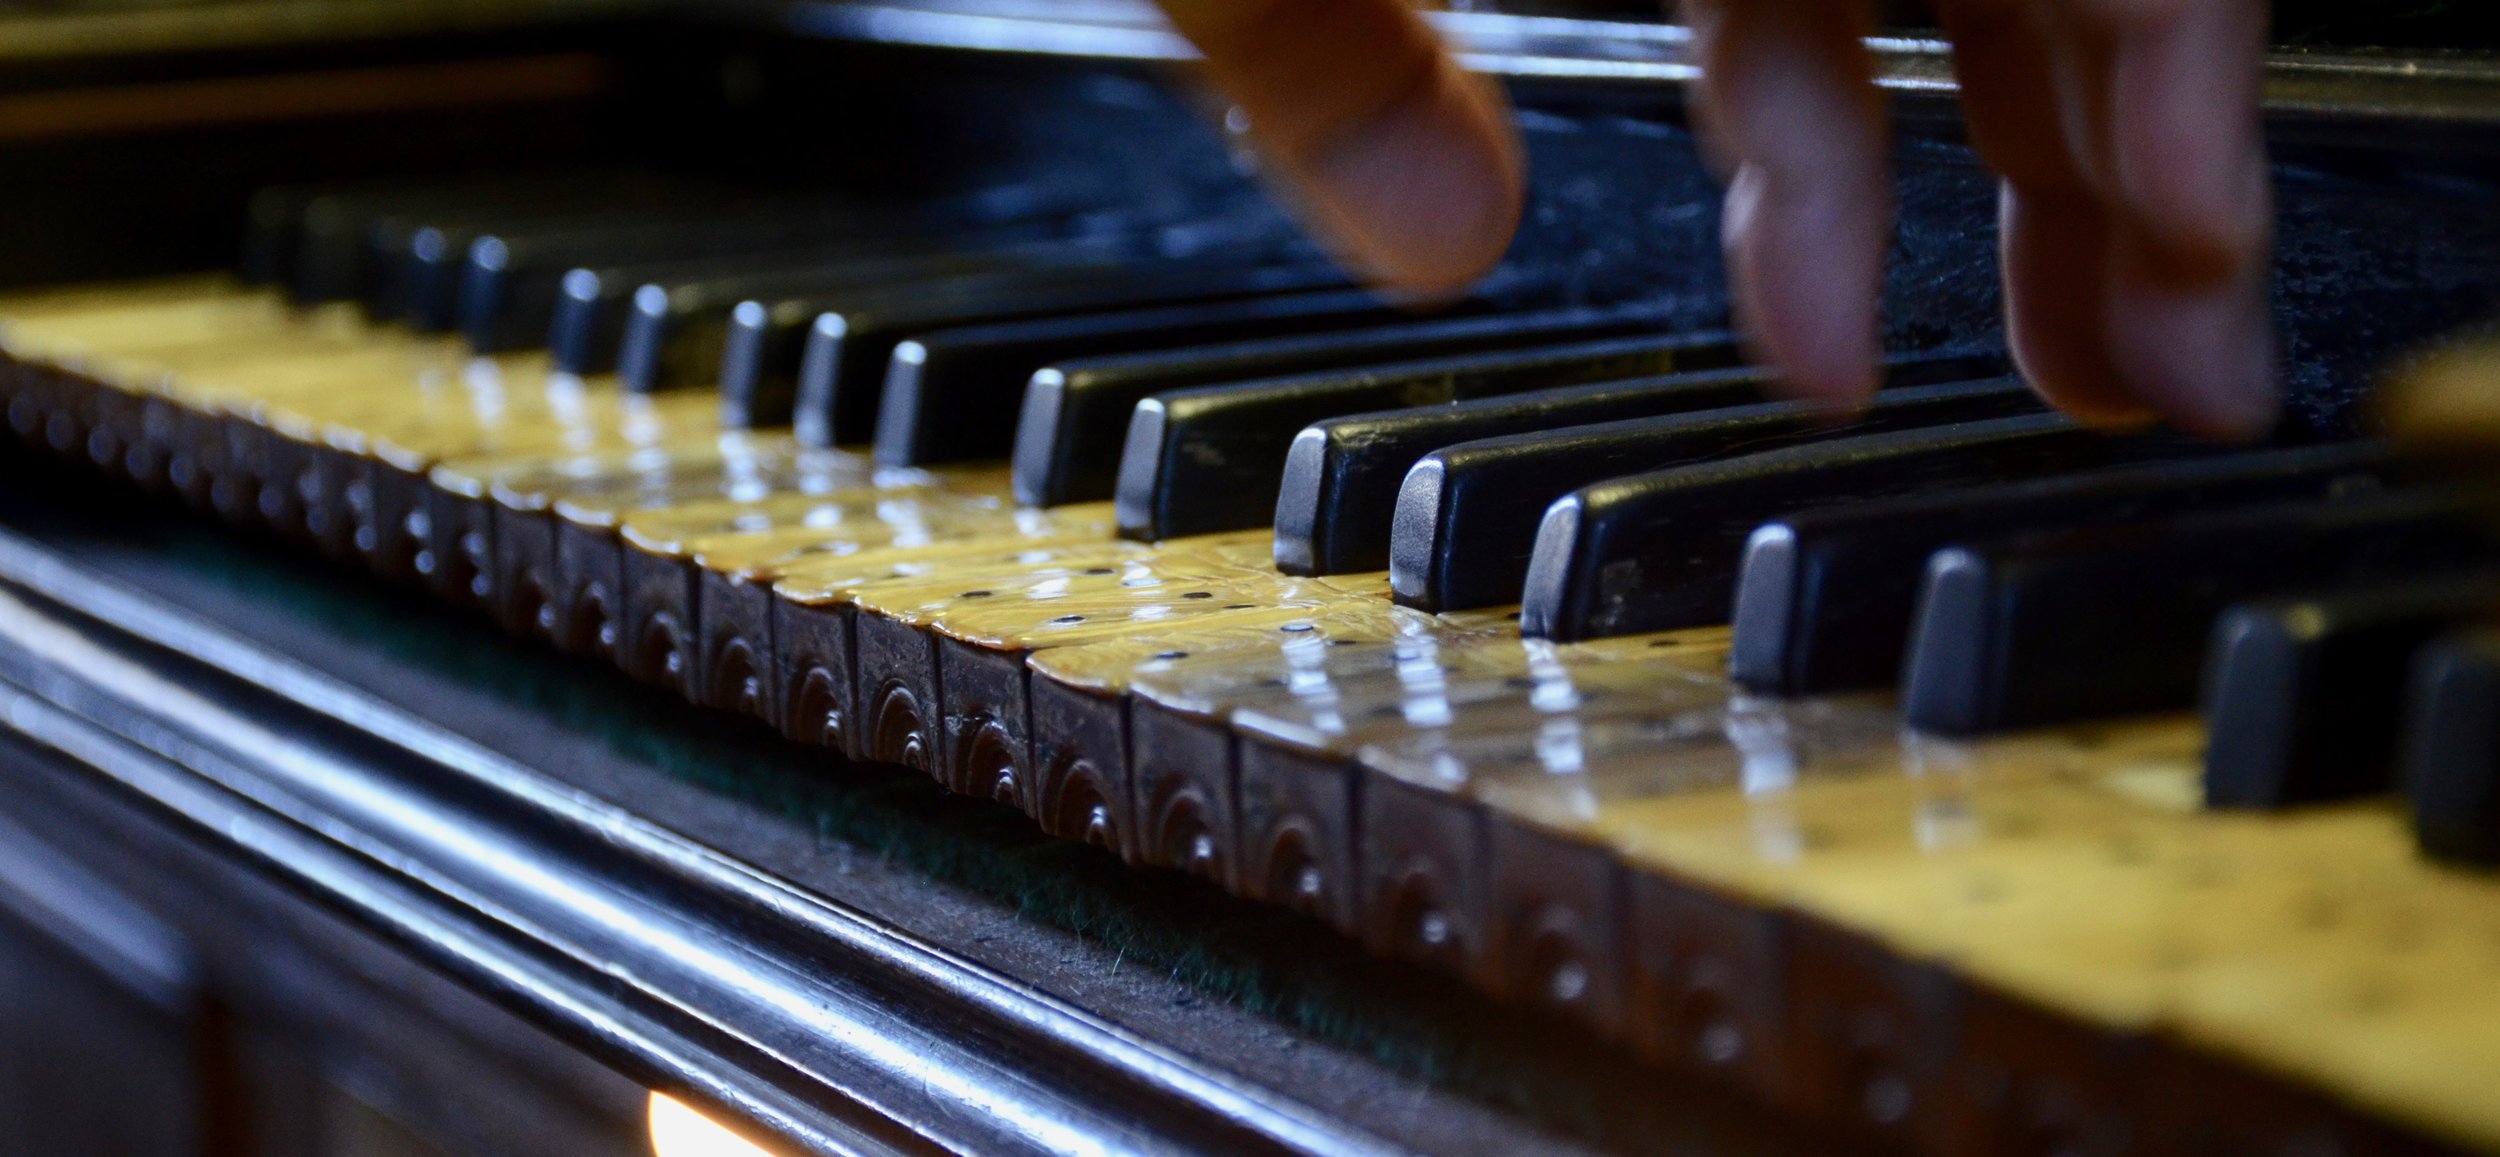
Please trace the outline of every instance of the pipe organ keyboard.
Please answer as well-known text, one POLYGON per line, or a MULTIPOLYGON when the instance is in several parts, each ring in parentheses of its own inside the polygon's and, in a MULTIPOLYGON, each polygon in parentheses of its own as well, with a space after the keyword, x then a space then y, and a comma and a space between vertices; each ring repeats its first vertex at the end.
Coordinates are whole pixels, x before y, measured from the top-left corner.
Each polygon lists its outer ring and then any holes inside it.
POLYGON ((1984 341, 1895 354, 1875 403, 1843 422, 1773 398, 1729 331, 1662 297, 1590 293, 1534 262, 1513 262, 1468 298, 1429 309, 1377 299, 1267 212, 1153 213, 1023 184, 902 207, 622 170, 279 186, 253 198, 243 272, 29 290, 0 299, 0 394, 22 450, 180 502, 244 532, 366 572, 822 751, 826 776, 857 762, 900 765, 1021 812, 1043 831, 1320 920, 1372 951, 1555 1017, 1583 1035, 1853 1135, 1940 1152, 2392 1152, 2500 1147, 2500 756, 2500 639, 2486 626, 2500 563, 2488 483, 2375 441, 2297 432, 2256 447, 2086 428, 2046 410, 1984 341))

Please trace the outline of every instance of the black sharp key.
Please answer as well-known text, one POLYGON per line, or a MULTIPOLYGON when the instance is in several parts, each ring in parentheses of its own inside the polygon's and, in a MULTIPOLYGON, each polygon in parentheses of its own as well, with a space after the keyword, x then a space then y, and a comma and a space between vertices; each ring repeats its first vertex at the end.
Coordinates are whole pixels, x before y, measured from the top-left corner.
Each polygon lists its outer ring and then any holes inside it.
POLYGON ((646 285, 656 285, 668 290, 694 279, 738 274, 741 257, 691 259, 686 262, 574 268, 562 277, 547 339, 551 363, 560 372, 587 375, 613 370, 634 296, 646 285))
MULTIPOLYGON (((1393 521, 1405 475, 1425 454, 1460 443, 1612 421, 1760 403, 1771 380, 1767 369, 1724 371, 1684 386, 1655 381, 1650 388, 1579 387, 1348 416, 1317 423, 1301 431, 1289 450, 1275 506, 1275 558, 1279 569, 1289 574, 1318 575, 1379 571, 1390 566, 1393 521)), ((1903 387, 1996 378, 2008 372, 2003 357, 1912 356, 1888 366, 1887 385, 1903 387)))
POLYGON ((2408 687, 2401 777, 2410 803, 2417 841, 2425 854, 2440 860, 2478 867, 2500 866, 2500 632, 2480 628, 2450 636, 2427 647, 2416 657, 2408 687))
POLYGON ((1431 319, 1344 332, 1246 341, 1116 356, 1060 360, 1035 372, 1025 387, 1012 454, 1014 493, 1021 504, 1044 507, 1108 499, 1115 493, 1120 448, 1135 406, 1152 394, 1186 387, 1261 379, 1325 369, 1384 364, 1489 351, 1660 333, 1671 328, 1669 312, 1651 304, 1608 308, 1574 308, 1535 313, 1431 319))
POLYGON ((567 237, 600 230, 619 230, 654 221, 682 221, 706 211, 730 213, 721 205, 734 197, 715 187, 674 183, 658 178, 613 177, 567 186, 557 194, 483 203, 387 220, 377 225, 375 244, 394 266, 399 319, 422 333, 451 333, 461 328, 470 254, 481 238, 490 237, 567 237))
MULTIPOLYGON (((1027 186, 1003 195, 983 194, 897 206, 845 205, 826 196, 782 193, 770 196, 682 198, 637 214, 519 229, 508 235, 482 233, 471 241, 460 285, 461 328, 481 348, 514 348, 542 336, 531 328, 550 325, 558 292, 573 270, 755 255, 758 268, 781 264, 796 251, 850 248, 894 258, 1053 239, 1089 241, 1112 247, 1147 245, 1162 253, 1192 253, 1191 244, 1224 244, 1224 236, 1194 237, 1186 225, 1166 225, 1150 233, 1126 214, 1078 212, 1060 192, 1027 186)), ((1272 250, 1243 240, 1242 249, 1272 250)))
POLYGON ((460 225, 428 223, 410 228, 405 257, 399 258, 396 293, 402 304, 401 320, 416 331, 429 334, 448 334, 458 329, 460 284, 465 254, 485 225, 474 223, 460 225))
POLYGON ((2034 414, 1812 442, 1597 483, 1553 503, 1538 527, 1522 601, 1522 629, 1533 636, 1566 641, 1726 622, 1736 573, 1749 532, 1766 521, 1815 506, 1897 496, 2211 451, 2205 443, 2170 434, 2123 437, 2085 429, 2056 414, 2034 414))
POLYGON ((376 218, 386 213, 439 200, 442 194, 432 191, 402 190, 359 194, 339 193, 314 196, 302 202, 292 254, 292 265, 288 282, 291 298, 297 305, 310 306, 354 299, 369 293, 377 275, 369 261, 368 233, 376 218))
MULTIPOLYGON (((1037 369, 1059 358, 1172 348, 1260 335, 1288 335, 1383 324, 1408 314, 1365 289, 1343 289, 999 323, 937 331, 897 344, 885 377, 875 447, 876 460, 885 465, 915 466, 1004 457, 1013 450, 1023 391, 1037 369)), ((1455 305, 1462 312, 1482 312, 1490 303, 1480 298, 1455 305)))
POLYGON ((1326 418, 1393 407, 1437 404, 1559 386, 1629 379, 1679 371, 1729 367, 1741 356, 1728 334, 1710 333, 1622 338, 1374 366, 1164 392, 1135 405, 1125 436, 1114 493, 1121 535, 1147 541, 1267 525, 1292 441, 1303 427, 1326 418))
POLYGON ((1904 671, 1905 716, 1914 726, 1951 734, 1975 734, 2113 715, 2188 708, 2195 703, 2204 648, 2216 617, 2231 603, 2475 564, 2493 552, 2477 525, 2486 497, 2445 490, 2417 490, 2325 502, 2298 502, 2202 513, 2131 525, 2047 532, 1946 548, 1930 560, 1904 671))
MULTIPOLYGON (((998 272, 1003 260, 972 254, 896 255, 854 251, 843 258, 825 257, 813 263, 743 269, 730 274, 645 282, 634 289, 615 343, 609 349, 622 386, 639 392, 716 383, 721 372, 725 339, 735 305, 759 296, 877 292, 954 277, 998 272)), ((550 340, 576 344, 560 308, 559 319, 550 340)), ((567 285, 565 305, 579 300, 573 289, 591 286, 567 285)), ((576 357, 576 364, 595 364, 596 358, 576 357)), ((568 284, 585 280, 568 275, 568 284)))
POLYGON ((795 337, 804 343, 796 370, 795 428, 801 442, 817 446, 861 443, 875 438, 883 378, 898 343, 940 330, 997 322, 1344 287, 1345 276, 1332 266, 1305 264, 1248 267, 1197 262, 1160 262, 1138 265, 988 274, 836 300, 741 303, 733 322, 732 350, 724 354, 724 366, 745 342, 765 374, 779 371, 795 337))
MULTIPOLYGON (((559 371, 586 375, 614 370, 636 312, 659 305, 664 316, 641 324, 661 328, 638 339, 646 343, 675 337, 676 326, 725 312, 741 299, 787 286, 813 288, 820 283, 849 286, 864 277, 895 273, 889 267, 903 258, 893 247, 859 243, 770 254, 739 253, 568 270, 560 282, 547 342, 553 364, 559 371)), ((710 378, 713 367, 706 365, 700 377, 710 378)), ((655 380, 639 388, 659 388, 655 380)))
POLYGON ((680 259, 727 253, 828 246, 859 237, 872 226, 870 216, 825 202, 806 201, 793 204, 752 204, 697 208, 675 205, 590 219, 572 218, 478 233, 466 250, 459 281, 459 329, 477 351, 488 353, 527 348, 546 338, 563 275, 578 267, 680 259))
POLYGON ((389 247, 394 267, 392 294, 399 306, 398 319, 419 332, 442 335, 460 330, 462 322, 462 296, 469 252, 484 235, 533 229, 559 229, 588 222, 613 222, 621 211, 610 205, 596 210, 569 208, 487 210, 457 214, 439 213, 381 224, 377 245, 389 247))
MULTIPOLYGON (((846 417, 832 413, 830 395, 824 401, 827 408, 811 412, 803 402, 801 384, 811 331, 822 321, 829 326, 839 324, 840 316, 825 312, 832 303, 817 295, 768 300, 747 299, 733 306, 726 320, 719 385, 723 398, 744 397, 746 408, 755 415, 776 414, 786 407, 796 436, 804 444, 821 447, 873 438, 873 412, 846 417)), ((839 345, 829 345, 817 351, 821 361, 839 345)), ((830 380, 822 387, 830 394, 830 380)))
POLYGON ((424 311, 416 300, 421 288, 414 253, 424 218, 408 216, 386 216, 373 221, 367 228, 364 260, 369 270, 362 299, 368 318, 378 322, 401 322, 424 311))
POLYGON ((1731 678, 1752 691, 1787 695, 1818 694, 1888 685, 1896 679, 1927 558, 1935 550, 1959 541, 2022 530, 2115 523, 2200 509, 2374 489, 2393 466, 2385 450, 2362 442, 2193 458, 1903 498, 1806 510, 1765 524, 1748 539, 1732 612, 1731 678))
MULTIPOLYGON (((708 312, 721 313, 753 293, 771 291, 787 283, 807 288, 830 275, 837 284, 850 284, 851 278, 835 272, 856 263, 891 256, 838 245, 833 251, 810 248, 801 253, 764 255, 741 253, 603 267, 576 267, 562 277, 547 339, 552 361, 559 370, 583 375, 616 369, 637 314, 657 314, 640 322, 647 330, 637 339, 649 346, 638 355, 657 362, 657 343, 673 335, 677 325, 708 312)), ((644 382, 639 388, 657 388, 657 382, 644 382)))
POLYGON ((461 205, 492 194, 481 191, 414 186, 316 194, 300 202, 288 283, 292 299, 299 305, 309 306, 371 297, 385 276, 375 265, 370 233, 378 220, 394 214, 435 210, 461 205))
POLYGON ((603 212, 660 195, 651 183, 613 179, 596 184, 576 182, 519 190, 382 216, 370 223, 366 239, 368 279, 364 297, 367 314, 377 320, 402 322, 426 333, 450 332, 457 318, 458 260, 479 233, 494 228, 603 212))
MULTIPOLYGON (((269 191, 252 209, 255 220, 255 237, 271 227, 286 235, 266 260, 281 260, 294 299, 305 305, 360 299, 377 318, 390 318, 389 303, 404 299, 410 283, 404 263, 418 222, 440 218, 466 219, 499 212, 507 219, 524 213, 581 212, 594 205, 628 204, 655 196, 661 187, 651 178, 631 174, 576 172, 488 175, 415 182, 379 182, 319 188, 269 191)), ((266 237, 254 246, 267 247, 266 237)))
MULTIPOLYGON (((2018 378, 2005 378, 1885 390, 1856 421, 1840 425, 1803 403, 1776 402, 1606 422, 1449 445, 1422 457, 1404 477, 1391 521, 1389 561, 1393 594, 1402 604, 1440 612, 1517 603, 1548 508, 1574 490, 1608 479, 1782 445, 2034 412, 2041 407, 2018 378)), ((1710 611, 1708 621, 1720 621, 1727 607, 1724 601, 1710 611)))
POLYGON ((791 298, 771 303, 750 299, 738 302, 723 318, 722 352, 717 375, 724 424, 734 428, 797 427, 796 433, 811 445, 830 445, 830 435, 811 428, 798 415, 798 366, 804 349, 804 323, 792 320, 814 302, 791 298))
POLYGON ((2229 609, 2216 623, 2207 660, 2203 712, 2208 729, 2204 783, 2206 805, 2227 808, 2276 808, 2385 792, 2392 788, 2406 674, 2415 653, 2432 639, 2490 610, 2500 594, 2500 575, 2488 573, 2412 578, 2229 609))
POLYGON ((1068 227, 1056 221, 1013 226, 970 226, 938 239, 866 239, 826 248, 761 254, 740 254, 567 272, 562 282, 548 343, 559 369, 581 374, 620 368, 628 388, 650 390, 719 378, 729 311, 742 301, 909 285, 966 275, 1108 263, 1136 244, 1121 232, 1079 239, 1054 239, 1068 227))
POLYGON ((596 212, 610 212, 633 197, 604 197, 598 210, 557 196, 554 200, 497 202, 493 205, 458 205, 449 209, 379 218, 367 234, 365 259, 375 273, 365 296, 365 310, 377 320, 396 320, 419 332, 452 332, 460 323, 460 259, 482 231, 553 220, 576 220, 596 212))

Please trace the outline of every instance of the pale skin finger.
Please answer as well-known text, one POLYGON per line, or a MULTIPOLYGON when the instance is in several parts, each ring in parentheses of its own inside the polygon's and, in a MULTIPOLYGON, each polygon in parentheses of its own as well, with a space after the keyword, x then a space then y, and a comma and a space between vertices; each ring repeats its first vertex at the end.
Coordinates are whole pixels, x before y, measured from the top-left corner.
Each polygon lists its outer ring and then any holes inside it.
POLYGON ((1869 30, 1867 10, 1856 0, 1688 0, 1683 9, 1694 28, 1715 152, 1733 167, 1722 228, 1731 286, 1753 342, 1795 395, 1842 409, 1858 406, 1873 392, 1879 343, 1876 318, 1892 224, 1886 114, 1862 40, 1869 30))
MULTIPOLYGON (((2263 23, 2257 0, 1961 0, 1947 6, 1975 142, 2008 179, 2002 201, 2010 341, 2025 369, 2048 398, 2093 420, 2130 423, 2152 412, 2216 436, 2249 436, 2270 425, 2276 406, 2271 330, 2262 296, 2268 240, 2266 174, 2255 108, 2263 23)), ((1735 167, 1727 202, 1728 258, 1739 305, 1764 356, 1807 396, 1846 403, 1872 386, 1874 312, 1888 220, 1880 112, 1863 77, 1864 6, 1843 0, 1688 0, 1701 55, 1713 150, 1735 167), (1821 199, 1854 196, 1854 212, 1821 199), (1853 376, 1849 347, 1865 349, 1853 376)))
POLYGON ((2037 0, 2090 42, 2108 46, 2095 65, 2108 71, 2099 90, 2108 107, 2094 118, 2105 127, 2096 182, 2115 228, 2106 265, 2106 313, 2099 335, 2129 390, 2178 424, 2216 436, 2250 437, 2270 427, 2280 406, 2275 339, 2265 297, 2271 242, 2271 192, 2259 111, 2266 12, 2259 0, 2037 0))
POLYGON ((2119 228, 2078 159, 2089 152, 2069 146, 2070 134, 2081 127, 2060 96, 2062 83, 2039 21, 2012 0, 1957 0, 1938 9, 1954 46, 1970 141, 2000 176, 2000 252, 2010 348, 2028 381, 2051 402, 2089 421, 2115 425, 2140 423, 2151 418, 2149 407, 2128 388, 2102 337, 2107 327, 2110 280, 2104 273, 2119 228))
POLYGON ((1364 272, 1390 287, 1431 297, 1458 293, 1499 262, 1518 223, 1524 184, 1521 150, 1503 98, 1491 82, 1462 72, 1418 14, 1403 0, 1162 0, 1176 28, 1201 51, 1208 81, 1247 115, 1250 135, 1301 211, 1364 272))

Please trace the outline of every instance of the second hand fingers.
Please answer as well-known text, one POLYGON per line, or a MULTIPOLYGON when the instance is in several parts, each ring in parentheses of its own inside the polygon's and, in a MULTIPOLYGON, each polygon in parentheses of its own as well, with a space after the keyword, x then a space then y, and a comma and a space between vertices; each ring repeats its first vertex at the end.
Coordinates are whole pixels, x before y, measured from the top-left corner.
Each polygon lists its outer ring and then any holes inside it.
POLYGON ((1861 405, 1875 388, 1876 320, 1892 220, 1885 112, 1863 42, 1868 21, 1864 5, 1851 0, 1686 0, 1698 44, 1715 148, 1734 165, 1723 226, 1731 279, 1755 343, 1796 394, 1836 406, 1861 405))
MULTIPOLYGON (((2145 59, 2147 29, 2175 38, 2183 33, 2131 9, 2236 3, 2243 0, 1954 0, 1944 7, 1974 145, 2006 176, 2001 235, 2011 345, 2026 372, 2050 400, 2089 419, 2124 422, 2154 411, 2207 434, 2244 436, 2263 430, 2275 406, 2271 336, 2263 299, 2263 233, 2182 251, 2178 236, 2213 235, 2180 196, 2134 198, 2124 168, 2144 164, 2147 108, 2170 108, 2182 93, 2133 91, 2164 79, 2126 71, 2126 61, 2145 59)), ((2198 164, 2263 164, 2255 139, 2253 88, 2239 97, 2247 107, 2211 111, 2216 123, 2248 124, 2244 157, 2222 140, 2198 164)), ((2253 68, 2261 38, 2251 36, 2241 48, 2253 68)), ((2240 63, 2226 57, 2213 66, 2227 73, 2240 63)))
POLYGON ((2267 8, 2257 0, 2076 0, 2081 8, 2098 12, 2112 44, 2108 65, 2108 144, 2113 196, 2124 205, 2150 252, 2177 280, 2231 280, 2245 262, 2265 248, 2270 231, 2269 173, 2265 160, 2259 105, 2267 8))
POLYGON ((2094 119, 2107 127, 2097 183, 2114 228, 2102 270, 2107 296, 2102 336, 2129 389, 2183 425, 2221 436, 2254 436, 2272 422, 2279 400, 2273 332, 2265 296, 2271 226, 2270 174, 2264 154, 2260 108, 2265 12, 2258 0, 2051 0, 2107 50, 2096 57, 2104 75, 2090 87, 2107 106, 2094 119))
POLYGON ((2107 347, 2108 256, 2115 226, 2068 144, 2072 130, 2059 87, 2072 79, 2059 77, 2040 23, 2009 0, 1953 0, 1938 9, 1951 38, 1969 135, 1976 150, 2001 175, 2000 240, 2009 345, 2027 379, 2049 401, 2088 420, 2118 425, 2143 420, 2147 407, 2132 394, 2107 347))

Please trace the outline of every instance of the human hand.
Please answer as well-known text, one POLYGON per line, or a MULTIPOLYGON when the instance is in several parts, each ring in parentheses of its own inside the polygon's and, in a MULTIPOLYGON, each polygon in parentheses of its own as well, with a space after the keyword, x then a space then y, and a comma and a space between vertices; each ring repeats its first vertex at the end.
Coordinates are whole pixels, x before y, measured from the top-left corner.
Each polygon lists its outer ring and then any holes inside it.
MULTIPOLYGON (((2093 421, 2124 422, 2156 415, 2215 435, 2254 435, 2271 423, 2277 407, 2273 336, 2264 298, 2271 230, 2270 190, 2257 104, 2267 13, 2263 0, 1938 0, 1956 56, 1972 143, 2003 178, 2000 207, 2009 340, 2024 373, 2049 400, 2093 421)), ((1205 53, 1209 80, 1249 115, 1251 137, 1309 216, 1384 284, 1427 294, 1452 293, 1497 262, 1516 224, 1522 183, 1518 144, 1494 87, 1460 72, 1406 0, 1162 0, 1178 29, 1205 53)), ((1863 42, 1872 21, 1866 0, 1684 0, 1705 75, 1696 105, 1710 156, 1729 181, 1722 235, 1738 310, 1757 349, 1799 396, 1842 407, 1860 403, 1876 386, 1877 309, 1893 217, 1886 114, 1863 42)))

